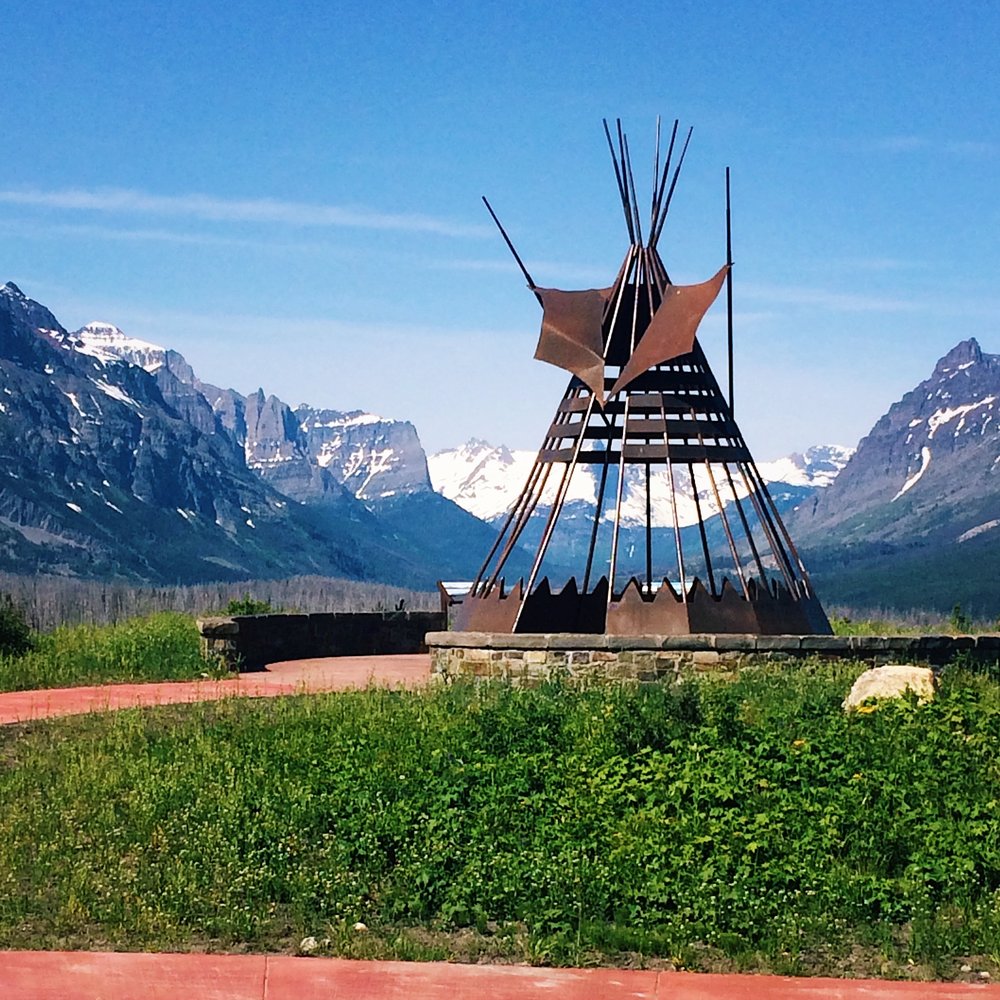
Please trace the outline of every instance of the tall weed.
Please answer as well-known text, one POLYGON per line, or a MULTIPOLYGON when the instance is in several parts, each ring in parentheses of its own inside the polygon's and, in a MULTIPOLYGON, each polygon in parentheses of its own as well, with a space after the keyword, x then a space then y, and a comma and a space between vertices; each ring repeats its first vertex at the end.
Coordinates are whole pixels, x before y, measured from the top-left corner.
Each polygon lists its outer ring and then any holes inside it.
POLYGON ((170 613, 161 613, 111 626, 66 626, 36 636, 32 648, 20 654, 0 654, 0 691, 73 686, 118 681, 147 681, 197 678, 215 669, 202 658, 198 632, 193 620, 188 616, 170 613))

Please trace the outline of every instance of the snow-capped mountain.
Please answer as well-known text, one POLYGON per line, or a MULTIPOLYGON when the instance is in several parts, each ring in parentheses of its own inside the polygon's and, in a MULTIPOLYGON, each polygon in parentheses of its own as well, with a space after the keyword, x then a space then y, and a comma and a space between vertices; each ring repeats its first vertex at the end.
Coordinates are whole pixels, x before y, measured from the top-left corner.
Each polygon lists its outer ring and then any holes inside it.
POLYGON ((161 364, 153 374, 105 349, 118 335, 102 329, 95 344, 65 330, 47 309, 25 296, 15 284, 0 285, 0 567, 9 571, 124 578, 151 582, 232 578, 293 572, 314 572, 358 576, 367 573, 361 551, 377 552, 381 538, 360 547, 353 539, 347 545, 335 526, 306 523, 292 504, 253 472, 215 422, 210 405, 201 398, 198 419, 189 419, 181 398, 175 406, 160 387, 182 384, 161 364))
MULTIPOLYGON (((437 490, 483 520, 494 521, 503 515, 515 500, 527 478, 536 456, 536 452, 496 447, 474 438, 461 447, 436 453, 428 458, 431 481, 437 490)), ((853 449, 838 445, 822 445, 770 462, 761 463, 758 468, 777 500, 797 502, 816 490, 828 486, 849 460, 853 449)), ((674 484, 680 526, 697 523, 699 506, 703 515, 717 512, 716 498, 708 483, 700 480, 693 484, 686 470, 676 470, 674 484)), ((653 472, 650 483, 651 509, 654 527, 673 526, 673 503, 667 471, 661 469, 653 472)), ((624 525, 644 525, 646 501, 644 477, 635 469, 626 480, 623 490, 622 521, 624 525)), ((567 503, 578 501, 591 505, 596 504, 598 481, 596 473, 585 466, 576 470, 567 495, 567 503)), ((748 493, 743 483, 735 483, 740 497, 748 493)), ((548 497, 543 497, 542 507, 555 496, 554 485, 548 497)))
POLYGON ((424 453, 413 424, 360 411, 345 413, 301 404, 294 410, 274 395, 266 395, 262 389, 248 396, 201 382, 181 353, 126 334, 113 324, 94 321, 69 335, 59 335, 76 351, 106 362, 125 361, 155 375, 166 398, 191 418, 193 397, 204 411, 204 401, 244 454, 247 466, 295 499, 311 501, 331 494, 331 483, 342 485, 350 494, 367 501, 431 489, 424 453))
POLYGON ((859 445, 856 453, 832 487, 802 512, 798 522, 808 537, 842 533, 844 542, 858 538, 886 540, 925 537, 944 528, 957 543, 960 536, 974 530, 989 531, 987 524, 1000 518, 1000 355, 985 355, 974 338, 959 344, 938 361, 931 376, 891 406, 859 445))
POLYGON ((960 343, 938 361, 930 376, 892 405, 860 443, 855 454, 833 484, 799 507, 788 519, 788 528, 806 555, 821 593, 857 607, 936 608, 945 612, 958 603, 970 614, 994 620, 1000 613, 1000 411, 1000 355, 986 355, 973 338, 960 343))
POLYGON ((0 287, 0 568, 22 572, 52 572, 170 582, 314 572, 430 586, 437 578, 469 576, 492 540, 492 530, 429 488, 424 455, 411 424, 365 415, 291 408, 261 390, 248 396, 201 382, 180 353, 131 336, 109 323, 92 323, 70 334, 45 307, 8 283, 0 287))
POLYGON ((68 335, 67 339, 76 351, 99 359, 104 362, 123 360, 142 368, 152 374, 162 368, 167 368, 184 381, 193 382, 195 378, 193 371, 179 353, 125 334, 120 328, 107 322, 95 321, 68 335))
POLYGON ((316 409, 301 403, 294 412, 311 454, 319 466, 328 470, 357 497, 367 500, 377 500, 399 495, 431 491, 425 454, 414 427, 410 422, 388 419, 362 411, 343 412, 326 409, 316 409))

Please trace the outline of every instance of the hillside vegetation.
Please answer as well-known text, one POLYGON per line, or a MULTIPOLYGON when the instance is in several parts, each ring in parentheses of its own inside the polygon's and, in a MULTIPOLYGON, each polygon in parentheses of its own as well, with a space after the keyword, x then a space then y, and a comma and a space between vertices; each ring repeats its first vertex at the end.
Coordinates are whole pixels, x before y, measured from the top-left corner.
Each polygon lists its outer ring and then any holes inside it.
POLYGON ((186 586, 139 586, 128 583, 77 579, 55 576, 0 574, 0 593, 9 595, 35 629, 43 632, 68 623, 109 624, 164 611, 179 612, 191 615, 223 614, 230 601, 239 600, 249 594, 277 609, 301 612, 369 611, 381 608, 395 608, 402 600, 408 610, 436 609, 439 605, 438 595, 431 591, 419 591, 378 583, 315 576, 209 583, 186 586))

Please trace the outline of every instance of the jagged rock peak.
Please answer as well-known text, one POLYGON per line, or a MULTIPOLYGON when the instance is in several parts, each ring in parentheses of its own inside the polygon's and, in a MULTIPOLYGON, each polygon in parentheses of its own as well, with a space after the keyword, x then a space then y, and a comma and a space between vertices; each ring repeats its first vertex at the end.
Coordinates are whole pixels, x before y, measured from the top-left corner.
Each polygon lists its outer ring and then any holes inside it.
POLYGON ((935 369, 935 374, 944 374, 982 361, 983 354, 979 344, 975 338, 970 338, 959 343, 937 362, 935 369))
POLYGON ((15 321, 25 325, 31 329, 59 337, 65 334, 64 329, 49 309, 25 295, 17 285, 12 282, 8 282, 0 288, 0 305, 15 321))
POLYGON ((164 353, 166 349, 150 342, 127 335, 119 327, 104 321, 91 321, 75 332, 74 337, 88 345, 100 346, 114 352, 127 361, 127 354, 135 351, 164 353))
POLYGON ((105 363, 124 361, 143 368, 152 374, 165 367, 172 369, 184 381, 190 381, 194 376, 184 359, 177 353, 161 346, 129 335, 113 324, 102 321, 92 321, 70 335, 74 348, 81 353, 89 355, 105 363))

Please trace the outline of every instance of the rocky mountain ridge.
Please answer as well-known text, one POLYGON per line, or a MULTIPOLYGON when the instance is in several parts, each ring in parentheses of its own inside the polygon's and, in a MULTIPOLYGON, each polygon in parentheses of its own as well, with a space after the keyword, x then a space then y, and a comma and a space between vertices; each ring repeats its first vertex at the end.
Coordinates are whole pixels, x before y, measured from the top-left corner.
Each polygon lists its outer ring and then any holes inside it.
MULTIPOLYGON (((389 579, 429 586, 440 573, 468 572, 464 555, 457 549, 443 567, 434 565, 443 555, 400 520, 398 502, 382 516, 338 480, 332 454, 324 467, 310 454, 308 436, 287 404, 259 392, 248 397, 202 383, 179 353, 129 337, 109 324, 93 323, 70 334, 47 309, 11 283, 0 287, 0 520, 0 567, 16 571, 118 576, 145 581, 178 581, 315 572, 357 578, 389 579)), ((491 530, 442 498, 431 514, 475 549, 489 545, 491 530)), ((419 487, 419 477, 399 477, 382 446, 380 470, 365 478, 368 489, 379 492, 379 474, 392 479, 382 492, 397 500, 405 488, 419 487)))
MULTIPOLYGON (((71 334, 47 309, 9 283, 0 290, 0 569, 170 582, 316 573, 429 585, 438 577, 469 578, 494 539, 494 530, 472 515, 495 521, 520 489, 534 455, 476 441, 426 458, 413 425, 368 414, 289 405, 261 390, 246 396, 202 382, 180 353, 129 336, 110 324, 90 323, 71 334)), ((830 445, 759 466, 825 598, 870 606, 950 607, 953 599, 1000 609, 996 580, 1000 566, 1000 356, 984 354, 976 341, 966 340, 940 359, 931 376, 890 408, 856 450, 830 445)), ((595 484, 584 475, 573 484, 564 514, 570 537, 556 556, 574 571, 589 509, 595 484)), ((644 485, 625 482, 622 552, 644 514, 644 485)), ((654 532, 672 533, 666 485, 661 476, 653 492, 654 532)), ((683 532, 692 532, 694 499, 678 474, 679 516, 683 532)), ((701 496, 702 510, 712 510, 712 498, 701 496)), ((535 525, 524 536, 530 549, 535 525)))
POLYGON ((1000 438, 1000 355, 985 354, 975 339, 967 339, 939 359, 930 376, 896 402, 878 420, 834 483, 806 503, 789 519, 789 527, 800 546, 809 552, 820 582, 827 581, 840 600, 873 604, 877 595, 886 607, 936 607, 946 610, 957 602, 986 614, 1000 614, 1000 438))

